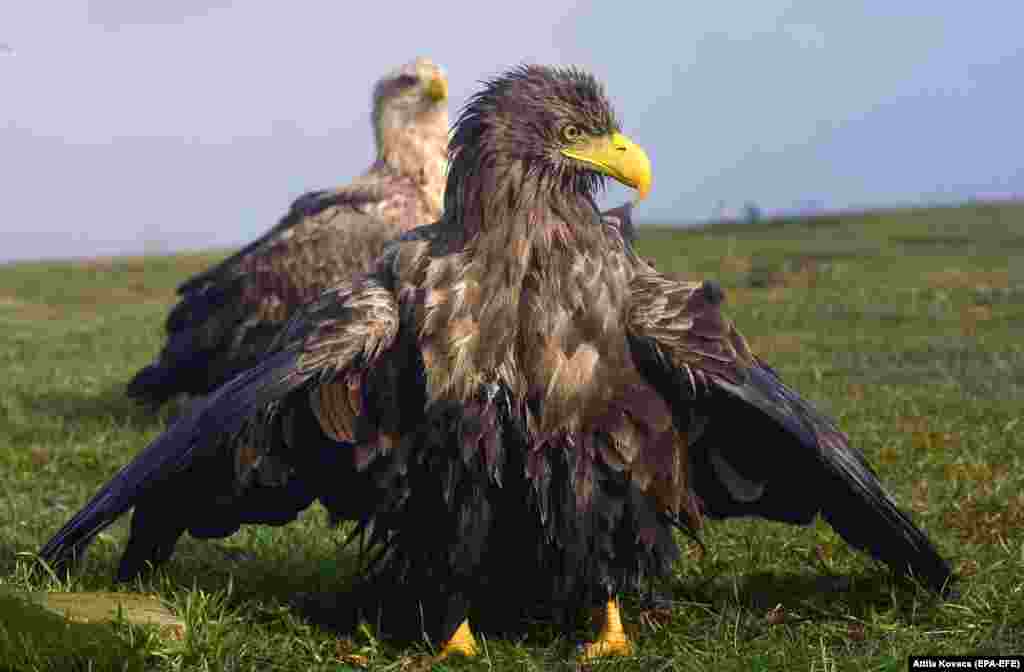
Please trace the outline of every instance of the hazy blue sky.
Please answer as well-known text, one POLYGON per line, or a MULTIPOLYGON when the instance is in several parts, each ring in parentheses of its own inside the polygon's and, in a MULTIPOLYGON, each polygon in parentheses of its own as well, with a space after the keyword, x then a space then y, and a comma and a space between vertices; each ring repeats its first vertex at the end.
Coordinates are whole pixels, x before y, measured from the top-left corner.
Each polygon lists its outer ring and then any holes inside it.
MULTIPOLYGON (((581 64, 605 81, 628 133, 649 151, 656 172, 652 195, 637 213, 640 220, 692 221, 707 218, 721 199, 735 208, 752 199, 768 211, 815 199, 832 208, 963 199, 978 194, 1024 193, 1024 3, 1008 0, 984 2, 863 0, 856 2, 746 0, 694 3, 592 3, 557 0, 502 2, 303 2, 175 0, 171 2, 41 0, 0 4, 0 94, 0 259, 109 254, 238 244, 270 227, 299 193, 347 181, 368 165, 373 151, 368 112, 371 83, 383 72, 418 55, 427 55, 448 68, 454 113, 481 79, 519 62, 581 64)), ((628 192, 614 188, 605 202, 620 203, 628 192)))

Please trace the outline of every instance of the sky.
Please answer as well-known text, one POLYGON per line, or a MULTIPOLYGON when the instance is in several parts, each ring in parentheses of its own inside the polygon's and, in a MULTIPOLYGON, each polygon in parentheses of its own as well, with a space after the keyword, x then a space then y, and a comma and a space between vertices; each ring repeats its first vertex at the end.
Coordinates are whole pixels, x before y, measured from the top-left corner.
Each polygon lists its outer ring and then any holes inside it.
MULTIPOLYGON (((715 3, 643 3, 518 0, 512 3, 446 2, 238 1, 41 0, 0 4, 0 261, 231 247, 254 238, 275 223, 293 199, 303 192, 345 183, 368 167, 373 155, 369 110, 371 85, 382 73, 417 56, 428 56, 448 69, 452 117, 481 80, 518 63, 580 64, 604 81, 627 134, 648 150, 655 171, 652 193, 635 214, 639 222, 690 223, 708 220, 722 205, 737 211, 749 200, 770 214, 812 201, 828 209, 961 201, 974 197, 1024 195, 1024 44, 1020 40, 1024 3, 864 0, 853 2, 723 0, 715 3)), ((630 191, 614 185, 602 200, 609 207, 630 198, 630 191)))

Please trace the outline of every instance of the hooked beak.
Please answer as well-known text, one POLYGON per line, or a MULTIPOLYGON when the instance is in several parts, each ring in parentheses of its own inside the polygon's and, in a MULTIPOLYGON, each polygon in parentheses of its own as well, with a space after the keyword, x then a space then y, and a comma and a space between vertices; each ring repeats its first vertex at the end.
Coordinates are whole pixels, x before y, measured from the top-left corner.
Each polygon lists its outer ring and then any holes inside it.
POLYGON ((446 78, 441 74, 430 79, 427 84, 426 91, 427 95, 435 102, 440 102, 448 99, 448 84, 446 78))
POLYGON ((626 185, 636 189, 640 200, 644 199, 650 191, 652 177, 650 161, 645 151, 624 134, 616 132, 612 134, 584 140, 560 151, 564 155, 587 164, 596 170, 626 185))

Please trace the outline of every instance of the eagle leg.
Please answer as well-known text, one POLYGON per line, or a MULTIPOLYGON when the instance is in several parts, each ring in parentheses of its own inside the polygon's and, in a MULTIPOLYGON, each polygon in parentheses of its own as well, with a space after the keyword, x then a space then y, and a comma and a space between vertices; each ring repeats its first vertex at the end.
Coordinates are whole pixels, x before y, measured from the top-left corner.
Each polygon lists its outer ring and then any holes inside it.
POLYGON ((584 661, 589 661, 599 658, 610 656, 628 656, 633 654, 633 647, 623 629, 617 599, 612 599, 604 606, 603 621, 597 640, 583 645, 580 658, 584 661))
POLYGON ((467 657, 473 657, 477 655, 479 651, 478 646, 471 630, 468 619, 464 619, 459 625, 438 656, 438 660, 446 658, 450 655, 455 654, 467 657))

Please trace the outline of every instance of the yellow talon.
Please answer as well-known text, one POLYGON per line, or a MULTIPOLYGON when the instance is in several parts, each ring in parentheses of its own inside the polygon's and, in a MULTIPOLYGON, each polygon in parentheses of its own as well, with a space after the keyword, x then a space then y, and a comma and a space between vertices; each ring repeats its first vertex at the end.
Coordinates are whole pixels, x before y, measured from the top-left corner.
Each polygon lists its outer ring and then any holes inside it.
POLYGON ((608 656, 628 656, 633 654, 633 647, 623 629, 617 601, 613 599, 605 605, 603 623, 597 640, 584 645, 581 658, 586 661, 608 656))
POLYGON ((467 657, 475 657, 478 653, 478 647, 475 639, 471 631, 468 620, 464 620, 458 627, 452 636, 442 649, 437 659, 442 659, 447 657, 452 654, 456 654, 467 657))

